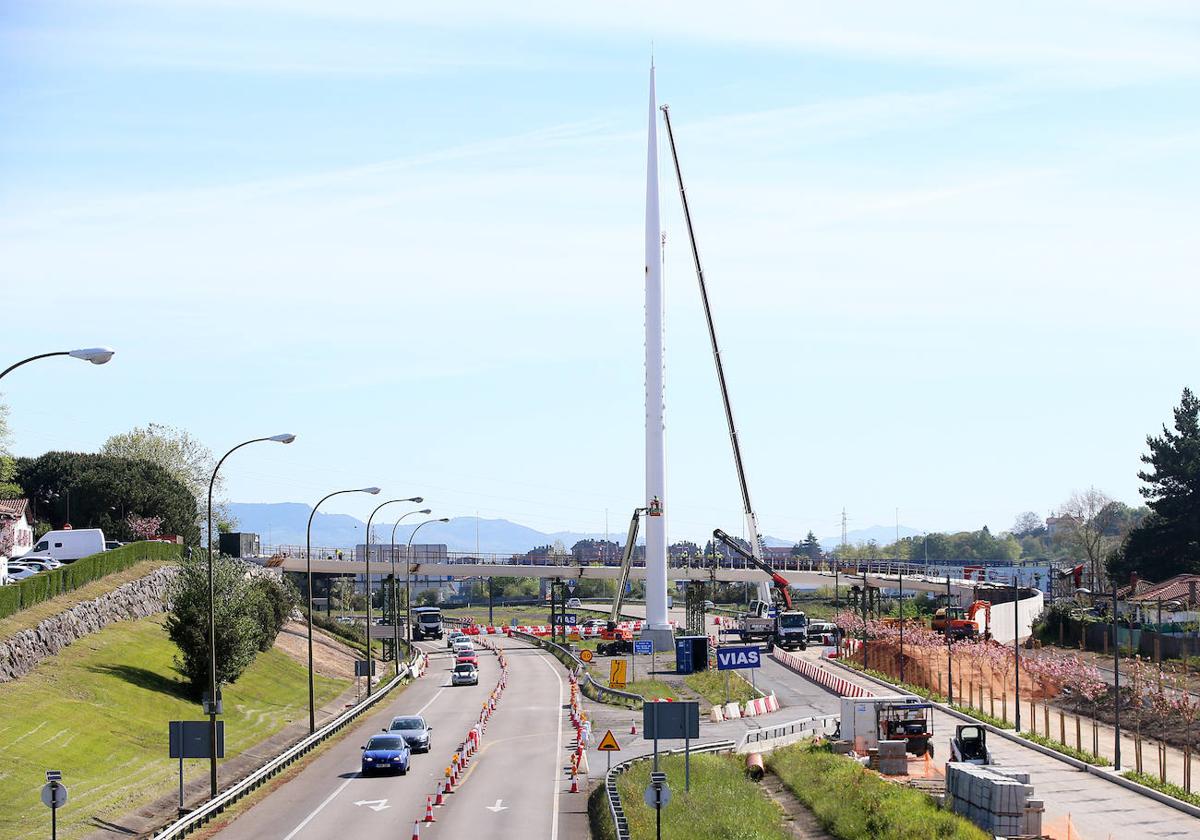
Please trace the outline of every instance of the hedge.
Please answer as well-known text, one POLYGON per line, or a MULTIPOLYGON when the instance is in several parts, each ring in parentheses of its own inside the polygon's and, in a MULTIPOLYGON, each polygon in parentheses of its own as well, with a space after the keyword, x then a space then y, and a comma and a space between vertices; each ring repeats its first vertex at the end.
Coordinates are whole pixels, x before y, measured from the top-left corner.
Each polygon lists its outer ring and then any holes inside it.
POLYGON ((156 542, 138 542, 79 559, 58 569, 43 572, 12 585, 0 587, 0 618, 5 618, 33 605, 78 588, 112 573, 122 571, 146 560, 170 560, 180 558, 181 547, 175 544, 156 542))

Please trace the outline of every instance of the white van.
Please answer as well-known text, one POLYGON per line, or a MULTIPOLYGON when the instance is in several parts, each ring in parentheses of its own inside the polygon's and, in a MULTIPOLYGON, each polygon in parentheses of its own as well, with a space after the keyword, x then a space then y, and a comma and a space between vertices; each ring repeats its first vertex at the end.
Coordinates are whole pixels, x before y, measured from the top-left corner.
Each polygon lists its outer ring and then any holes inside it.
POLYGON ((106 551, 104 532, 100 529, 72 529, 46 532, 30 551, 16 560, 35 560, 41 558, 52 558, 64 563, 69 563, 81 558, 106 551))

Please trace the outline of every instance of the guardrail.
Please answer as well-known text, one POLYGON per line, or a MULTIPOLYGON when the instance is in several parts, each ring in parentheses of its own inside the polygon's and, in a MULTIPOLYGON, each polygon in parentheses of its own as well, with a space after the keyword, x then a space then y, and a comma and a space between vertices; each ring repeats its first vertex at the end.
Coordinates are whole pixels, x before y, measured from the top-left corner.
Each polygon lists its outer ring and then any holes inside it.
POLYGON ((379 687, 370 697, 338 716, 315 732, 199 807, 168 826, 154 836, 155 840, 173 840, 187 835, 274 776, 369 709, 413 673, 424 654, 413 657, 391 681, 379 687))
POLYGON ((588 698, 598 702, 634 709, 641 709, 645 702, 641 695, 610 688, 602 685, 592 679, 583 662, 567 649, 546 639, 512 629, 509 635, 540 647, 553 655, 563 663, 576 678, 581 692, 588 698))
POLYGON ((743 737, 738 747, 739 751, 751 743, 757 743, 795 735, 802 737, 807 734, 833 735, 837 730, 841 715, 831 714, 826 715, 807 717, 790 722, 748 731, 743 737))
MULTIPOLYGON (((627 821, 621 804, 616 781, 617 776, 639 761, 652 760, 652 754, 630 758, 612 767, 605 776, 605 788, 611 815, 618 840, 629 840, 630 834, 627 821)), ((728 739, 703 745, 690 747, 689 753, 725 752, 734 750, 736 743, 728 739)), ((679 748, 665 751, 660 751, 660 755, 683 754, 685 749, 679 748)))

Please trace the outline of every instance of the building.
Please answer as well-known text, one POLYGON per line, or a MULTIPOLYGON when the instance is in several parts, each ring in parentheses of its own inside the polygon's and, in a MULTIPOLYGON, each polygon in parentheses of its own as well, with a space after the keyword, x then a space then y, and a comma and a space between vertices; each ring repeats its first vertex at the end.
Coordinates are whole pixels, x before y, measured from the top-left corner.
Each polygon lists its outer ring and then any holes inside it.
MULTIPOLYGON (((1135 579, 1122 590, 1127 593, 1124 598, 1125 612, 1137 611, 1146 621, 1155 621, 1161 604, 1164 621, 1179 622, 1190 622, 1200 618, 1200 574, 1179 574, 1157 584, 1135 579)), ((1118 598, 1123 591, 1118 589, 1118 598)))
MULTIPOLYGON (((5 559, 21 556, 33 548, 34 541, 32 528, 28 518, 28 499, 18 499, 16 500, 0 500, 0 558, 5 559)), ((7 564, 0 564, 0 583, 7 582, 7 564)))

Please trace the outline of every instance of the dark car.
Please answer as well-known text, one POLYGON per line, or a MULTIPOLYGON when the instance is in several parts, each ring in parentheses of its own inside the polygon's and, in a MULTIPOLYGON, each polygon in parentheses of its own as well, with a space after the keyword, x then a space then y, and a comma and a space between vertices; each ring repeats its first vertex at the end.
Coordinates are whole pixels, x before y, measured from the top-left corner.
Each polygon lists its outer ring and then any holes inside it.
POLYGON ((404 737, 388 733, 373 736, 363 748, 361 773, 365 776, 383 770, 398 771, 402 776, 408 772, 411 753, 409 745, 404 737))
POLYGON ((392 719, 388 733, 401 735, 413 752, 428 753, 431 748, 431 741, 430 734, 432 729, 421 716, 399 716, 392 719))

